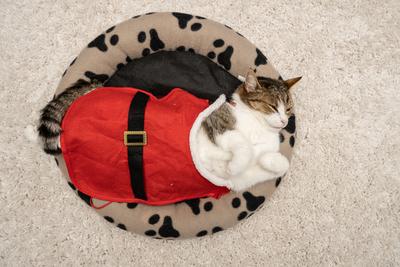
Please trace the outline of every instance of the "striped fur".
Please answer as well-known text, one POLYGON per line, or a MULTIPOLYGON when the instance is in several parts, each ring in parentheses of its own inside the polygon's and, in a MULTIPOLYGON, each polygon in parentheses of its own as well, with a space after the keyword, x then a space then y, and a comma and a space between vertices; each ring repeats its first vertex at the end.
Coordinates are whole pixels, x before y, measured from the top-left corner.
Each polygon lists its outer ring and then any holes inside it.
POLYGON ((59 143, 59 137, 62 131, 61 127, 61 123, 64 115, 68 108, 74 100, 96 88, 102 85, 98 83, 90 83, 80 79, 77 83, 70 87, 50 101, 41 111, 38 129, 38 133, 40 138, 42 142, 43 150, 47 153, 52 155, 56 155, 61 153, 61 149, 59 143))

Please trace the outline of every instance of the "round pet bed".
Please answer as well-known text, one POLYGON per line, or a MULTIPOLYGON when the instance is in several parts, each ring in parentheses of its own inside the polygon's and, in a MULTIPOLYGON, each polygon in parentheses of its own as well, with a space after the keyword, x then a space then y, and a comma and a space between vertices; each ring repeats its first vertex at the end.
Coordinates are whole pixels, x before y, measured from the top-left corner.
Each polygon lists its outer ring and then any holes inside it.
MULTIPOLYGON (((60 93, 80 79, 106 82, 111 80, 111 76, 122 73, 128 62, 137 59, 149 56, 154 53, 164 51, 188 51, 206 57, 227 71, 234 77, 244 76, 250 67, 256 70, 257 75, 278 79, 279 75, 259 49, 258 49, 244 37, 227 26, 199 16, 172 12, 174 13, 150 13, 134 17, 108 29, 93 40, 88 45, 71 64, 64 74, 55 93, 60 93)), ((121 229, 156 238, 172 239, 198 237, 216 233, 232 226, 244 219, 249 217, 264 204, 271 195, 280 182, 281 178, 259 184, 246 191, 238 193, 230 192, 217 199, 211 197, 192 199, 172 204, 159 206, 131 203, 108 202, 93 198, 77 190, 70 180, 63 156, 56 156, 56 162, 73 190, 91 207, 108 221, 121 229)), ((289 120, 289 125, 281 132, 281 152, 290 159, 295 138, 295 119, 294 114, 289 120)), ((114 79, 114 86, 118 86, 118 79, 114 79)))

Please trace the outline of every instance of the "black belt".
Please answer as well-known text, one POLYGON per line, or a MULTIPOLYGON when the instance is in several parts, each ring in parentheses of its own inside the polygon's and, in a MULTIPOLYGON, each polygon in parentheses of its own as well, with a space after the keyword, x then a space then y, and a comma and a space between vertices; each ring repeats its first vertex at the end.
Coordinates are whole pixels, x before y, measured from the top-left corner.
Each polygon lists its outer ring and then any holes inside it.
POLYGON ((131 102, 128 115, 128 130, 124 132, 124 143, 127 147, 128 153, 128 161, 130 176, 132 190, 135 198, 146 200, 147 199, 144 186, 143 156, 143 146, 147 144, 147 136, 144 127, 145 108, 149 98, 149 96, 138 91, 134 96, 131 102))

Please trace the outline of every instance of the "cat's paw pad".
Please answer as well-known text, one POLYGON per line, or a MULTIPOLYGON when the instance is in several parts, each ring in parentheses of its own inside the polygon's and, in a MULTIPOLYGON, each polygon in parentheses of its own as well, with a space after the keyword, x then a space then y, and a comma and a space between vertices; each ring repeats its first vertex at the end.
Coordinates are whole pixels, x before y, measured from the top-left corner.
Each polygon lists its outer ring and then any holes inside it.
POLYGON ((261 157, 259 161, 261 166, 268 171, 275 173, 277 176, 281 176, 285 174, 289 168, 289 162, 286 157, 279 153, 270 153, 272 154, 267 154, 262 157, 261 157))

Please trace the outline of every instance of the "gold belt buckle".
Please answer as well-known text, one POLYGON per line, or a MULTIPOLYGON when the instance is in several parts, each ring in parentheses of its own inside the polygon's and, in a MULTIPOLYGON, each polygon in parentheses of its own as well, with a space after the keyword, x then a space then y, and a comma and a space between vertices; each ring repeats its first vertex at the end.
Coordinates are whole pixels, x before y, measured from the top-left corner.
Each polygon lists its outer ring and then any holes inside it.
POLYGON ((146 131, 124 131, 124 144, 127 146, 143 146, 147 144, 147 136, 146 131), (128 137, 129 135, 133 135, 137 136, 138 135, 142 136, 142 142, 128 142, 128 137))

